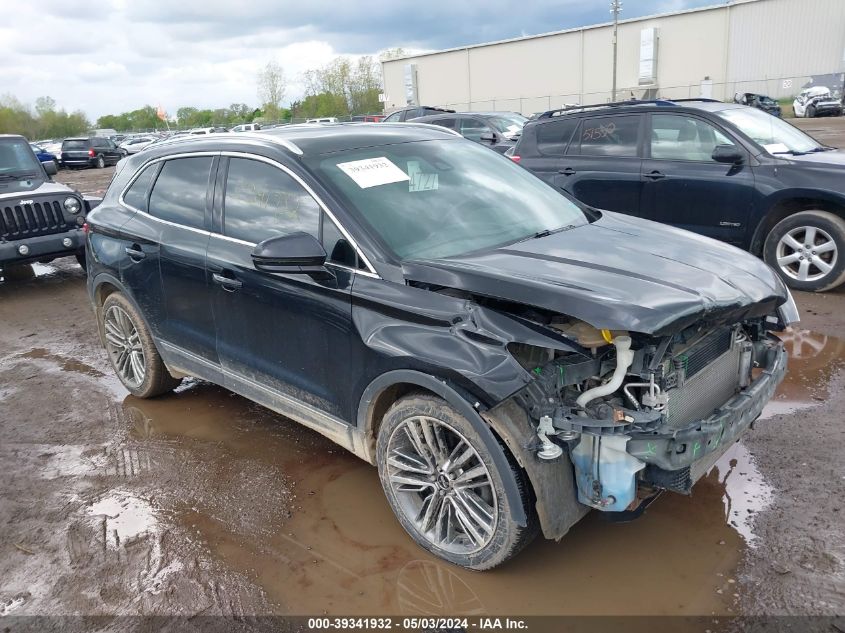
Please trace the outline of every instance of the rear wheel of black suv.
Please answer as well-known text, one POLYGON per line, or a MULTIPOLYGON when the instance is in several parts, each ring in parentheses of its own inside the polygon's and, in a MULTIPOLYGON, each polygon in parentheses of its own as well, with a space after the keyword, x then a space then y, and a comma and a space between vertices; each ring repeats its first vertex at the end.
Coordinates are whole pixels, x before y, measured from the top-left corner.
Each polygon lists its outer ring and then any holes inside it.
POLYGON ((764 260, 777 271, 789 287, 798 290, 819 292, 834 288, 845 282, 845 219, 827 211, 809 210, 791 215, 780 222, 773 228, 765 240, 763 252, 764 260))
POLYGON ((140 398, 150 398, 170 391, 180 384, 181 380, 171 376, 164 364, 156 348, 143 320, 129 300, 122 293, 116 292, 107 297, 103 305, 100 316, 105 347, 112 365, 125 388, 133 395, 140 398))
POLYGON ((508 466, 504 472, 497 468, 482 439, 469 422, 439 397, 420 394, 399 399, 387 412, 378 433, 376 458, 381 482, 390 505, 401 524, 416 542, 434 555, 461 566, 477 570, 490 569, 509 560, 533 540, 538 530, 529 488, 523 474, 505 448, 508 466), (519 490, 521 503, 529 522, 522 528, 512 521, 510 501, 505 493, 506 482, 519 490))
POLYGON ((97 157, 96 162, 96 168, 101 169, 105 168, 106 164, 104 159, 102 155, 101 155, 97 157))

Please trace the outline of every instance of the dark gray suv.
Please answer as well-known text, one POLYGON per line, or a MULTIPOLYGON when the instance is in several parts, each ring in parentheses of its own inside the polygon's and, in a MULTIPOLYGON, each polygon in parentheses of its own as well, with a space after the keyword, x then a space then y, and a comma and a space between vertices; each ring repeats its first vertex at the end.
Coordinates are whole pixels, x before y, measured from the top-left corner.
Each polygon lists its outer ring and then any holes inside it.
POLYGON ((822 144, 785 121, 756 108, 704 99, 692 100, 626 102, 577 107, 547 112, 527 124, 511 157, 550 184, 589 205, 669 224, 731 243, 762 257, 793 289, 823 292, 845 282, 845 152, 822 144))

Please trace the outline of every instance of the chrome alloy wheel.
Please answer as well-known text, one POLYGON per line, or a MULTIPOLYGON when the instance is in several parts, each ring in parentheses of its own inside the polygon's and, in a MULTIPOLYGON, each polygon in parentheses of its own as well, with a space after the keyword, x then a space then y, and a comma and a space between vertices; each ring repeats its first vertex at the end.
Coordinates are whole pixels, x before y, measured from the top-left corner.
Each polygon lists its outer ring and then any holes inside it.
POLYGON ((825 231, 817 227, 809 226, 793 228, 779 240, 776 250, 776 259, 781 270, 785 275, 800 281, 815 281, 823 278, 833 270, 837 262, 838 250, 833 238, 825 231))
POLYGON ((497 520, 497 496, 489 471, 476 451, 462 434, 445 422, 426 416, 412 416, 400 423, 390 436, 387 449, 387 476, 399 508, 422 536, 437 548, 456 554, 469 554, 482 549, 490 542, 496 530, 497 520))
POLYGON ((106 348, 116 370, 125 384, 138 388, 143 383, 146 374, 144 353, 138 330, 128 314, 120 306, 112 305, 105 311, 104 321, 106 348))

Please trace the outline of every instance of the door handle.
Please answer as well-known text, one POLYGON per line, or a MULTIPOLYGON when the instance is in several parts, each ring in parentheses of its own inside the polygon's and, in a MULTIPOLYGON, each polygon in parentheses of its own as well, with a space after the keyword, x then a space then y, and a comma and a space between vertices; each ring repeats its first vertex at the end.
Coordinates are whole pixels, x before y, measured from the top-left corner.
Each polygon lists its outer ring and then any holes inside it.
POLYGON ((665 178, 666 176, 665 174, 657 170, 654 170, 644 175, 645 177, 651 180, 659 180, 665 178))
POLYGON ((213 273, 212 278, 214 282, 222 286, 224 290, 231 292, 235 291, 243 286, 243 282, 239 280, 217 273, 213 273))
POLYGON ((125 248, 125 252, 130 258, 134 262, 139 262, 146 257, 146 253, 142 250, 140 246, 136 244, 132 244, 134 245, 125 248))
POLYGON ((568 167, 558 170, 558 173, 563 175, 570 176, 575 174, 576 170, 571 167, 568 167))

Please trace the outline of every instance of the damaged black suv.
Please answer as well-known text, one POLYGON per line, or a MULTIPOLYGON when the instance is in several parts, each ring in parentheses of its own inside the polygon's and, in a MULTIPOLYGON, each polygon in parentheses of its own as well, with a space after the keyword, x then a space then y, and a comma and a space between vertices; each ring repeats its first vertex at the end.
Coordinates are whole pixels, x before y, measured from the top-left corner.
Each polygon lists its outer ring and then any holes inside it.
POLYGON ((0 268, 7 269, 13 266, 33 262, 47 262, 60 257, 75 256, 84 267, 84 241, 82 226, 90 202, 64 184, 53 182, 51 176, 57 174, 54 162, 41 163, 24 137, 16 135, 0 135, 0 268))
POLYGON ((161 396, 189 375, 217 383, 320 432, 378 468, 384 491, 400 523, 418 544, 440 557, 471 569, 489 569, 511 558, 538 533, 556 540, 591 509, 632 518, 663 490, 685 493, 759 415, 786 372, 786 353, 773 332, 798 319, 793 300, 779 277, 761 261, 731 246, 664 225, 594 209, 574 201, 505 158, 445 130, 429 126, 384 123, 293 126, 254 134, 192 137, 155 147, 122 162, 102 204, 88 216, 88 286, 103 343, 122 384, 137 397, 161 396))

